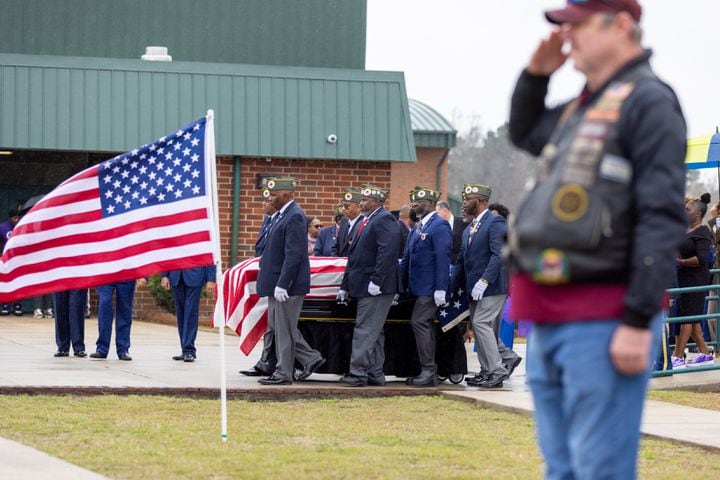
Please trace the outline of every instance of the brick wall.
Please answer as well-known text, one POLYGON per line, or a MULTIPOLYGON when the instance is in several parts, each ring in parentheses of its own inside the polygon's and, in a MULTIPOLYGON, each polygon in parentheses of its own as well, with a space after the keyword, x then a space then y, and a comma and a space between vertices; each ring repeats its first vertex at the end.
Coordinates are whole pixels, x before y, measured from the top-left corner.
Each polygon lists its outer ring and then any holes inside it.
MULTIPOLYGON (((262 198, 256 186, 258 173, 296 177, 299 182, 295 195, 298 202, 308 215, 317 215, 325 225, 331 225, 334 206, 340 201, 341 193, 345 188, 370 183, 383 188, 390 188, 391 171, 389 162, 371 162, 351 161, 241 158, 238 245, 238 260, 253 256, 255 242, 262 220, 262 198)), ((222 255, 225 269, 231 257, 232 219, 232 203, 234 172, 234 159, 230 157, 219 157, 217 166, 218 176, 220 230, 222 255)), ((154 299, 147 288, 140 288, 136 291, 134 315, 144 319, 174 322, 174 317, 155 305, 154 299)), ((201 322, 208 323, 214 304, 210 298, 201 300, 200 311, 201 322)), ((400 190, 404 194, 396 201, 405 202, 405 193, 409 188, 400 190)), ((397 196, 393 187, 389 201, 394 201, 397 196)))
MULTIPOLYGON (((443 148, 418 148, 416 151, 417 163, 406 163, 396 162, 391 164, 391 176, 392 186, 391 197, 388 206, 389 210, 394 210, 405 204, 409 203, 408 193, 417 185, 421 185, 437 189, 437 165, 447 150, 443 148)), ((441 190, 443 199, 447 199, 447 159, 445 159, 442 166, 441 190)))

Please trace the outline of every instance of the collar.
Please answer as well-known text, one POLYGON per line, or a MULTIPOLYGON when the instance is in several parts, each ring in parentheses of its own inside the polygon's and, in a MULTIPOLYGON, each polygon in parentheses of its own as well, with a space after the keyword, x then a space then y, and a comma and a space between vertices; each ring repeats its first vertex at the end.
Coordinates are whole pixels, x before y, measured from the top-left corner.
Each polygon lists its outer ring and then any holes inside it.
POLYGON ((479 225, 483 217, 488 211, 487 207, 486 209, 479 214, 474 220, 476 221, 476 225, 479 225))
POLYGON ((436 213, 435 211, 432 211, 420 219, 421 228, 425 227, 425 226, 436 213))
POLYGON ((623 76, 629 71, 643 64, 648 64, 649 60, 653 53, 651 49, 645 49, 642 53, 622 66, 603 84, 598 88, 592 92, 588 90, 587 85, 585 85, 578 99, 581 106, 585 105, 595 100, 611 83, 616 81, 623 76))
POLYGON ((293 198, 292 200, 288 202, 280 208, 282 209, 275 213, 279 213, 281 217, 286 211, 295 201, 293 198))

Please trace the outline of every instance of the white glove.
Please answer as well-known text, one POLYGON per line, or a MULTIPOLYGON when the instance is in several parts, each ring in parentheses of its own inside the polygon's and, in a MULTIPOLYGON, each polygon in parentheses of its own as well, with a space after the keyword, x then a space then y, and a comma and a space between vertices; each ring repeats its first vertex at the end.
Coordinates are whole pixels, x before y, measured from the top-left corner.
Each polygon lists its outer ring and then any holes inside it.
POLYGON ((368 293, 373 296, 381 295, 381 291, 379 286, 370 281, 368 287, 368 293))
POLYGON ((476 282, 471 292, 471 298, 475 301, 479 301, 481 300, 486 289, 488 285, 484 280, 481 279, 476 282))
POLYGON ((288 300, 289 296, 287 290, 283 288, 279 287, 275 287, 274 293, 274 297, 277 301, 281 303, 287 300, 288 300))
POLYGON ((399 304, 399 295, 400 294, 396 293, 393 298, 393 300, 391 304, 391 306, 395 306, 399 304))
POLYGON ((445 305, 447 305, 446 296, 446 291, 438 290, 437 289, 434 293, 434 300, 437 307, 441 307, 445 305))
POLYGON ((337 302, 342 303, 344 303, 346 300, 347 296, 347 292, 344 290, 340 289, 337 294, 336 297, 337 302))

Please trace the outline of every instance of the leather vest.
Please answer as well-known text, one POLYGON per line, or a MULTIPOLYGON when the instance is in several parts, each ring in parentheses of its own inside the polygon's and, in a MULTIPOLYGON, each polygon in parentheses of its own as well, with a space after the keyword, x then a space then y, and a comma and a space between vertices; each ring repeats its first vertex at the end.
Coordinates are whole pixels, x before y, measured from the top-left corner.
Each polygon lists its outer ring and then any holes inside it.
POLYGON ((614 79, 590 104, 578 109, 575 101, 568 104, 548 143, 543 149, 537 182, 520 207, 510 234, 510 264, 516 271, 531 274, 535 282, 549 285, 573 282, 620 283, 627 281, 634 226, 633 178, 633 161, 627 158, 618 142, 618 125, 622 105, 639 82, 656 78, 649 67, 641 65, 614 79))

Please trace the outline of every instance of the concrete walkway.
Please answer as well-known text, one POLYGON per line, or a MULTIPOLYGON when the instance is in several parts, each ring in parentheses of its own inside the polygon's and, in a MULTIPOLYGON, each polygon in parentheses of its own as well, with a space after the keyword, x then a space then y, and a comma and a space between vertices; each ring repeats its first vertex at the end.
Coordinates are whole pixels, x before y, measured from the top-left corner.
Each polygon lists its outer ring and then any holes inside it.
MULTIPOLYGON (((132 327, 132 362, 119 361, 112 350, 107 360, 70 357, 54 359, 54 324, 52 319, 0 316, 0 394, 74 392, 87 394, 100 393, 158 393, 217 397, 220 383, 219 364, 220 352, 218 331, 200 331, 197 338, 198 360, 193 363, 176 362, 170 358, 179 351, 176 327, 136 321, 132 327)), ((239 375, 237 370, 251 367, 260 355, 260 348, 256 348, 248 358, 239 351, 237 336, 227 334, 224 338, 226 356, 228 397, 233 398, 313 398, 325 396, 372 396, 441 394, 449 398, 474 402, 489 408, 532 414, 532 400, 527 388, 523 361, 502 389, 487 391, 446 382, 436 389, 420 389, 405 386, 403 378, 388 377, 388 386, 350 389, 339 384, 337 375, 313 375, 308 381, 282 387, 267 387, 259 385, 256 378, 239 375)), ((720 412, 698 409, 660 402, 647 401, 642 431, 647 435, 720 450, 720 412)), ((71 477, 80 479, 101 477, 27 447, 0 438, 0 478, 43 478, 43 472, 53 472, 53 478, 71 477)), ((676 388, 719 389, 720 370, 653 379, 650 388, 676 388)), ((93 352, 97 328, 96 319, 86 321, 86 346, 88 353, 93 352)), ((468 369, 475 372, 479 369, 476 357, 468 344, 468 369)), ((517 344, 515 350, 524 357, 525 344, 517 344)))

